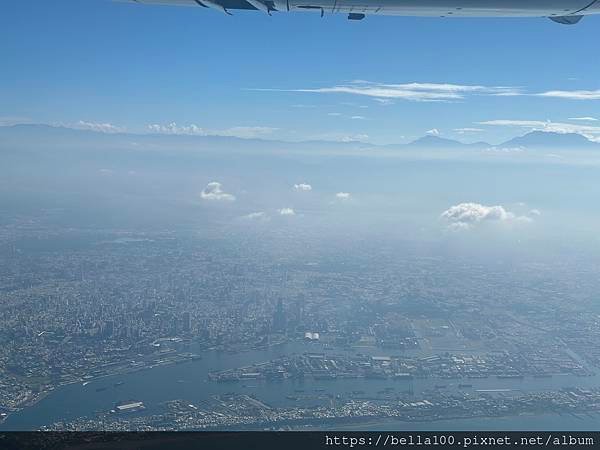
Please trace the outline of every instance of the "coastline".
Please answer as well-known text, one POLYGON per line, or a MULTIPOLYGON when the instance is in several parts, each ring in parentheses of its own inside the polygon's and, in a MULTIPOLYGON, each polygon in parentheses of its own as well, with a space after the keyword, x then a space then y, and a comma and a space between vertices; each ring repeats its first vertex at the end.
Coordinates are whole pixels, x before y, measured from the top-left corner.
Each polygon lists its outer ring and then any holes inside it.
POLYGON ((37 404, 51 394, 57 389, 67 386, 79 384, 87 385, 102 379, 114 376, 131 374, 151 370, 155 368, 187 363, 201 359, 201 355, 193 354, 180 360, 172 361, 166 361, 146 366, 136 367, 111 373, 107 373, 89 378, 81 378, 52 385, 47 389, 41 391, 28 399, 16 408, 6 411, 6 416, 0 416, 0 426, 12 415, 25 410, 37 404))
MULTIPOLYGON (((37 394, 28 401, 26 405, 16 410, 9 413, 10 416, 33 406, 40 402, 61 387, 76 385, 83 383, 97 383, 101 380, 111 377, 122 375, 124 376, 142 372, 151 372, 151 369, 158 368, 170 367, 200 359, 205 361, 197 367, 189 368, 187 366, 181 370, 177 370, 157 371, 158 375, 151 375, 153 386, 163 393, 159 395, 163 397, 172 395, 170 388, 162 381, 172 379, 175 388, 175 379, 179 384, 184 382, 174 377, 181 376, 182 379, 188 376, 187 382, 208 382, 197 376, 202 377, 205 370, 208 370, 213 367, 218 367, 223 360, 224 364, 222 367, 228 367, 233 363, 235 365, 239 358, 243 361, 247 361, 255 359, 263 359, 267 360, 271 357, 270 353, 274 347, 280 347, 279 343, 267 347, 255 348, 219 349, 201 349, 194 348, 195 353, 188 353, 186 358, 181 359, 179 358, 162 360, 158 363, 154 361, 149 361, 147 365, 130 367, 113 372, 100 374, 94 377, 73 379, 56 385, 37 394), (244 357, 240 356, 238 358, 235 354, 248 354, 244 357), (252 354, 253 351, 260 353, 252 354)), ((508 416, 478 416, 456 417, 440 417, 428 418, 425 420, 400 418, 389 416, 384 416, 375 418, 369 417, 363 417, 354 422, 352 417, 342 417, 331 421, 323 420, 320 422, 332 423, 343 429, 347 427, 354 428, 355 422, 360 426, 374 426, 392 421, 407 424, 432 423, 456 420, 460 421, 465 420, 472 420, 477 418, 486 419, 494 419, 500 417, 511 417, 517 414, 520 416, 530 416, 532 413, 516 413, 508 416), (351 425, 345 425, 350 421, 351 425)), ((45 404, 42 408, 44 415, 42 415, 32 421, 28 418, 28 412, 23 416, 15 419, 10 425, 15 431, 20 426, 29 427, 32 429, 38 429, 46 424, 52 423, 61 420, 59 414, 52 413, 48 408, 54 407, 53 411, 60 411, 60 407, 57 408, 53 406, 56 402, 53 399, 49 404, 45 404)), ((337 387, 337 383, 333 385, 318 381, 312 380, 308 381, 306 386, 297 384, 297 382, 292 380, 293 385, 288 385, 285 389, 290 390, 301 386, 309 392, 318 392, 311 395, 319 395, 320 389, 313 388, 323 388, 329 390, 328 386, 332 386, 332 389, 341 392, 350 392, 354 383, 352 380, 346 381, 346 386, 337 387)), ((84 402, 88 399, 101 399, 106 398, 105 393, 98 393, 93 391, 100 385, 95 385, 88 388, 82 387, 70 388, 67 392, 72 392, 69 394, 73 398, 73 392, 77 392, 76 397, 84 402), (86 394, 86 389, 89 394, 86 394)), ((533 378, 524 380, 503 380, 500 387, 509 386, 514 386, 517 388, 512 390, 527 390, 539 382, 533 378)), ((214 388, 206 385, 204 392, 200 394, 205 398, 214 393, 226 393, 229 387, 214 388)), ((302 429, 307 425, 307 421, 296 426, 294 423, 275 422, 271 424, 263 424, 263 426, 270 427, 297 427, 302 429)), ((381 389, 385 386, 390 386, 390 384, 382 384, 392 380, 377 380, 371 381, 376 384, 372 388, 369 380, 369 388, 361 387, 367 391, 381 389)), ((138 386, 137 382, 143 380, 147 380, 147 375, 135 376, 126 380, 127 386, 133 387, 138 386)), ((193 397, 188 397, 191 392, 189 387, 186 393, 175 394, 169 399, 178 398, 188 399, 191 401, 198 401, 198 399, 193 397)), ((567 381, 558 381, 556 376, 554 379, 542 380, 545 384, 554 381, 554 385, 561 386, 569 386, 571 382, 567 381)), ((127 390, 122 391, 111 389, 111 402, 115 402, 119 399, 112 397, 117 397, 128 392, 127 390)), ((145 401, 149 399, 143 398, 146 392, 151 392, 138 389, 131 397, 145 401)), ((81 410, 76 417, 92 416, 94 414, 91 407, 85 411, 81 410)), ((159 401, 168 401, 168 399, 150 399, 150 404, 157 405, 159 401)), ((261 383, 262 391, 271 390, 271 386, 266 383, 261 383)), ((251 395, 250 391, 244 390, 247 387, 242 385, 239 391, 251 395)), ((472 390, 477 390, 478 383, 486 383, 490 380, 482 380, 481 382, 473 383, 477 386, 472 390)), ((284 352, 289 349, 284 348, 278 348, 276 352, 284 352)), ((61 399, 65 397, 65 394, 60 394, 55 398, 61 399)), ((436 378, 431 378, 429 384, 435 383, 436 378)), ((308 426, 319 427, 319 422, 308 426)), ((7 415, 0 423, 4 423, 8 417, 7 415)), ((101 408, 110 408, 110 405, 105 405, 101 408)), ((539 390, 545 390, 550 388, 546 387, 539 390)), ((72 420, 67 416, 66 421, 72 420)), ((194 386, 186 383, 185 386, 194 386)), ((93 410, 99 411, 100 407, 93 410)), ((543 413, 537 412, 536 416, 543 413)), ((258 395, 260 399, 263 393, 258 395)), ((72 405, 70 411, 74 410, 72 405)), ((177 386, 184 386, 182 383, 177 386)), ((492 380, 495 385, 496 380, 492 380)), ((577 381, 570 379, 574 383, 577 381)), ((257 392, 253 388, 252 392, 257 392)), ((284 394, 280 394, 282 399, 284 394)), ((272 401, 274 396, 270 396, 272 401)), ((583 377, 584 380, 589 377, 583 377)), ((257 386, 248 386, 251 388, 257 386)), ((233 388, 235 391, 239 388, 233 388)), ((177 392, 176 388, 173 392, 177 392)))

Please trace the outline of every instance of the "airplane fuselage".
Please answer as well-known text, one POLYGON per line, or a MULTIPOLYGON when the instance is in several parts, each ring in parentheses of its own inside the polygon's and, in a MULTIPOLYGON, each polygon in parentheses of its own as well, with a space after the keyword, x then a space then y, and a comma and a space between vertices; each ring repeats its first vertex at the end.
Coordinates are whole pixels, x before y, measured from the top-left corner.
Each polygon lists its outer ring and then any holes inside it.
POLYGON ((227 13, 231 10, 239 9, 258 10, 268 13, 275 12, 312 11, 322 14, 339 13, 348 14, 351 19, 361 19, 366 15, 426 16, 435 17, 548 17, 560 23, 576 23, 583 15, 600 14, 600 0, 124 0, 137 3, 148 4, 175 5, 213 8, 227 13))

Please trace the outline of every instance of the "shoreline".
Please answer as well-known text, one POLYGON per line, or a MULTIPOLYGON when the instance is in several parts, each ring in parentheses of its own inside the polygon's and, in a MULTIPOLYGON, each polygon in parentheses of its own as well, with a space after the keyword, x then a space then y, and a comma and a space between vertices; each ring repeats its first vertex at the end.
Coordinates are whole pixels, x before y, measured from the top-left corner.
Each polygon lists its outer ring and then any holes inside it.
MULTIPOLYGON (((5 411, 6 416, 0 416, 0 426, 12 415, 19 413, 37 404, 58 389, 64 387, 80 383, 84 383, 88 384, 106 378, 119 375, 127 375, 153 369, 159 367, 165 367, 197 361, 203 359, 202 354, 192 353, 190 357, 175 361, 165 361, 147 366, 128 369, 121 371, 100 375, 87 379, 82 378, 75 380, 63 382, 53 385, 48 389, 41 391, 27 400, 17 407, 11 410, 5 411)), ((292 340, 288 342, 277 342, 258 347, 251 347, 224 349, 220 349, 212 347, 201 349, 204 352, 214 352, 231 354, 244 353, 259 350, 264 350, 283 345, 291 344, 297 342, 292 340)))
MULTIPOLYGON (((168 367, 187 363, 204 359, 206 356, 203 352, 214 352, 218 354, 245 353, 256 351, 264 351, 284 345, 289 345, 297 342, 293 341, 283 343, 274 343, 270 345, 257 348, 252 347, 223 349, 207 348, 209 349, 194 349, 202 351, 195 353, 189 352, 184 355, 172 355, 173 359, 162 360, 161 362, 153 362, 143 366, 127 367, 116 371, 95 376, 87 379, 82 377, 50 386, 49 388, 37 393, 21 405, 17 409, 10 411, 5 411, 7 416, 0 416, 0 425, 3 425, 10 417, 36 405, 60 388, 72 385, 94 383, 107 378, 121 375, 125 376, 154 369, 160 367, 168 367)), ((449 420, 473 419, 480 416, 469 416, 470 417, 448 418, 438 418, 423 420, 399 420, 406 423, 425 422, 431 422, 449 420)), ((384 418, 368 421, 365 424, 374 423, 379 423, 387 420, 384 418)), ((446 380, 445 378, 431 377, 427 377, 432 380, 446 380)), ((481 416, 481 418, 486 418, 503 417, 505 416, 481 416)), ((578 378, 587 378, 587 376, 577 375, 572 375, 578 378)), ((526 415, 530 413, 518 413, 518 415, 526 415)), ((342 419, 336 422, 340 423, 347 419, 342 419)), ((564 374, 555 374, 558 378, 564 374)), ((526 377, 533 379, 536 377, 526 377)))
POLYGON ((81 378, 81 379, 64 382, 53 385, 48 389, 40 391, 39 393, 28 399, 18 407, 13 410, 6 412, 6 416, 3 416, 0 420, 0 425, 2 425, 10 416, 34 406, 58 389, 61 388, 81 383, 83 386, 109 377, 121 375, 127 375, 148 370, 151 370, 158 367, 165 367, 178 364, 183 364, 203 359, 200 355, 194 354, 193 356, 185 358, 183 360, 163 362, 148 366, 140 367, 122 371, 100 375, 87 379, 81 378))

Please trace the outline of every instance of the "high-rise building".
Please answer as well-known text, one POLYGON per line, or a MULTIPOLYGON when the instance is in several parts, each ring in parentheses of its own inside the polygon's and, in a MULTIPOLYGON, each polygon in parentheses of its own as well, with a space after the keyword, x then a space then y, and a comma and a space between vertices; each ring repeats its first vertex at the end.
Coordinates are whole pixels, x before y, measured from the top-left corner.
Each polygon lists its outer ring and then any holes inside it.
POLYGON ((275 312, 273 317, 273 321, 272 330, 275 332, 284 332, 286 328, 286 318, 281 297, 278 301, 275 312))
POLYGON ((114 321, 110 320, 112 321, 106 321, 105 323, 102 331, 104 336, 107 337, 112 337, 114 332, 114 321))
POLYGON ((183 314, 182 320, 183 324, 182 327, 182 331, 185 333, 189 333, 191 330, 191 316, 190 312, 185 311, 183 314))

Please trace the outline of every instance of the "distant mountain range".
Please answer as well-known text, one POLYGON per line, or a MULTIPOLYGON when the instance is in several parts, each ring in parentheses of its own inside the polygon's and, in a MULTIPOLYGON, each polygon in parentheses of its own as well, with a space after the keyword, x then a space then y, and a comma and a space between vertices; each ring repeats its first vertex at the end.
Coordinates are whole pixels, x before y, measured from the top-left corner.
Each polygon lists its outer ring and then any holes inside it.
POLYGON ((505 147, 546 148, 600 148, 600 143, 594 142, 579 134, 571 133, 566 134, 540 131, 534 131, 522 136, 514 138, 501 145, 505 147))
POLYGON ((470 143, 463 143, 459 141, 440 137, 438 136, 427 135, 407 144, 402 145, 405 146, 403 147, 429 149, 443 149, 466 148, 486 148, 492 146, 489 144, 484 142, 470 143))
POLYGON ((485 142, 466 143, 437 136, 427 135, 407 144, 377 145, 353 141, 349 142, 315 141, 289 142, 255 138, 251 139, 245 138, 221 136, 114 133, 109 134, 95 131, 33 124, 16 125, 0 127, 0 144, 45 144, 49 146, 65 145, 70 146, 90 145, 135 146, 141 149, 146 147, 158 149, 165 146, 181 147, 190 149, 197 148, 225 149, 230 148, 242 150, 256 148, 267 150, 322 148, 342 150, 412 149, 417 150, 473 150, 495 148, 556 149, 600 149, 600 143, 594 142, 579 134, 571 133, 564 134, 551 132, 533 131, 495 146, 485 142))
POLYGON ((600 150, 600 143, 594 142, 579 134, 573 133, 561 133, 538 131, 533 131, 521 136, 517 137, 497 145, 492 145, 485 142, 467 143, 435 136, 425 136, 403 146, 405 147, 431 149, 473 148, 478 149, 493 148, 532 148, 530 149, 543 148, 579 149, 588 148, 595 148, 600 150))

